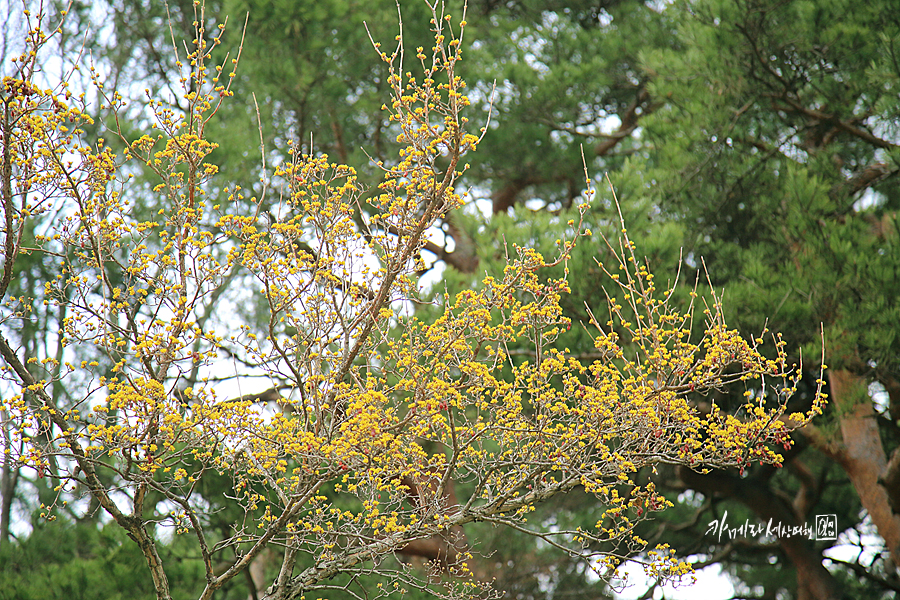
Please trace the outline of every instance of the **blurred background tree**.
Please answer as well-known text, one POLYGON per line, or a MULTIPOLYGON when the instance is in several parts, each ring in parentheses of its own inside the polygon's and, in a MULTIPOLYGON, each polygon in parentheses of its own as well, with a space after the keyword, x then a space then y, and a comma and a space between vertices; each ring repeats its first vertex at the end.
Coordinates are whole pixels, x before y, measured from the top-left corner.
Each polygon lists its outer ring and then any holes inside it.
MULTIPOLYGON (((490 130, 466 177, 473 202, 442 222, 427 247, 425 281, 439 291, 477 286, 483 272, 502 260, 504 242, 550 246, 566 227, 570 205, 580 192, 585 167, 600 180, 606 172, 617 189, 630 230, 656 271, 675 274, 680 255, 685 293, 699 276, 726 290, 732 323, 746 333, 776 330, 813 370, 821 358, 820 326, 825 333, 831 403, 823 420, 797 434, 782 469, 760 468, 702 476, 680 468, 650 474, 679 506, 645 533, 650 541, 667 541, 701 566, 719 564, 741 598, 889 598, 900 589, 900 429, 898 190, 900 101, 900 18, 891 1, 879 0, 862 5, 842 0, 515 1, 476 0, 469 7, 465 69, 473 101, 492 111, 490 130), (844 553, 827 552, 838 542, 777 539, 718 540, 707 534, 708 524, 726 512, 734 523, 746 518, 785 523, 811 523, 817 514, 836 514, 844 553)), ((269 160, 280 160, 288 141, 354 165, 388 156, 395 143, 380 110, 385 83, 362 23, 379 39, 392 39, 397 15, 392 2, 224 0, 206 3, 206 15, 229 15, 233 26, 250 13, 235 97, 217 116, 219 149, 211 156, 230 178, 258 194, 262 186, 253 173, 261 144, 269 160)), ((59 56, 88 50, 116 87, 155 94, 172 85, 171 42, 193 35, 194 5, 184 0, 162 2, 73 2, 59 56)), ((473 524, 467 536, 502 536, 483 566, 512 597, 611 596, 578 562, 548 553, 531 539, 473 524)), ((42 479, 3 468, 0 545, 40 543, 24 530, 15 540, 7 524, 30 514, 41 493, 42 479)), ((587 320, 583 304, 602 299, 594 248, 580 248, 571 262, 573 294, 564 305, 574 323, 587 320)), ((587 522, 601 510, 590 498, 570 496, 541 507, 538 522, 548 527, 587 522)), ((586 224, 601 232, 615 223, 611 196, 600 194, 586 224)), ((407 34, 425 31, 426 10, 416 2, 401 6, 407 34)), ((21 335, 38 344, 62 316, 48 313, 21 335)), ((559 342, 587 355, 593 350, 588 337, 576 326, 559 342)), ((72 519, 93 520, 97 512, 73 510, 72 519)), ((812 394, 801 389, 795 400, 801 408, 812 394)), ((25 265, 41 281, 43 264, 25 265)), ((360 178, 375 182, 376 168, 360 178)))

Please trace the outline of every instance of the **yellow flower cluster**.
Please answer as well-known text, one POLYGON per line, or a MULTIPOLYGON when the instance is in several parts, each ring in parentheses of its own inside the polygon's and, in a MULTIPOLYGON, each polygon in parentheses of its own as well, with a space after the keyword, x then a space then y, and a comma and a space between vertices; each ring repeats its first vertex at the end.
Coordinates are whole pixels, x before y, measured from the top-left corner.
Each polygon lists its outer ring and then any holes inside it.
MULTIPOLYGON (((627 553, 645 552, 647 543, 635 534, 635 523, 671 504, 635 474, 658 463, 745 469, 751 462, 780 463, 777 446, 791 443, 782 415, 799 376, 776 336, 773 360, 760 353, 761 339, 747 340, 726 326, 716 294, 703 312, 707 324, 701 340, 691 340, 694 306, 679 312, 669 290, 659 291, 623 227, 609 266, 601 265, 617 295, 608 297, 607 317, 587 323, 599 358, 583 363, 556 342, 569 325, 559 302, 569 292, 567 260, 577 238, 591 235, 580 218, 549 260, 531 248, 515 248, 502 273, 486 276, 478 289, 439 299, 444 313, 427 323, 408 313, 417 296, 416 261, 428 231, 464 202, 455 187, 480 139, 467 130, 465 84, 456 71, 462 49, 446 18, 435 13, 433 51, 417 50, 422 80, 400 72, 402 42, 391 55, 379 51, 389 70, 393 99, 385 108, 402 149, 375 192, 366 195, 351 167, 294 151, 272 173, 277 199, 245 199, 239 186, 221 186, 204 130, 229 88, 205 68, 220 37, 208 42, 200 24, 183 83, 186 112, 149 98, 156 133, 128 141, 120 157, 101 141, 94 149, 80 144, 85 112, 22 78, 4 78, 3 97, 16 122, 4 155, 14 166, 16 193, 27 199, 16 219, 32 218, 52 208, 64 215, 54 233, 38 239, 44 251, 60 260, 60 274, 43 291, 46 302, 61 311, 60 356, 18 362, 3 340, 4 374, 19 381, 24 393, 1 401, 25 450, 15 459, 43 473, 55 454, 78 466, 69 479, 85 483, 106 510, 137 540, 149 540, 146 499, 153 492, 177 533, 195 535, 214 590, 270 543, 313 555, 317 566, 297 577, 297 585, 312 590, 338 572, 353 572, 416 541, 480 521, 523 528, 537 503, 580 486, 608 506, 593 530, 558 532, 559 545, 578 553, 597 541, 614 542, 627 553), (230 481, 224 501, 241 510, 232 537, 210 542, 197 486, 224 476, 230 481), (700 393, 763 379, 776 396, 772 402, 751 393, 739 414, 696 403, 700 393), (218 399, 215 377, 240 363, 274 383, 269 393, 218 399), (135 161, 158 177, 152 200, 161 208, 150 220, 133 218, 128 165, 135 161), (235 300, 261 306, 262 327, 216 308, 234 280, 242 283, 235 300), (227 548, 240 557, 224 575, 212 569, 213 557, 227 548), (128 489, 132 513, 127 516, 109 496, 117 486, 128 489), (57 406, 51 389, 66 379, 73 402, 57 406), (564 276, 547 280, 542 272, 561 264, 564 276), (97 469, 110 469, 112 484, 95 475, 97 469), (75 354, 88 357, 77 365, 64 362, 75 354)), ((666 547, 645 554, 653 577, 681 576, 686 569, 666 547)), ((601 555, 592 565, 606 577, 621 564, 624 553, 601 555)), ((12 299, 3 323, 23 318, 29 300, 12 299)), ((165 580, 151 543, 141 545, 158 581, 165 580)), ((103 95, 116 115, 125 107, 119 94, 103 95)), ((821 393, 810 412, 793 419, 796 427, 821 410, 821 393)))

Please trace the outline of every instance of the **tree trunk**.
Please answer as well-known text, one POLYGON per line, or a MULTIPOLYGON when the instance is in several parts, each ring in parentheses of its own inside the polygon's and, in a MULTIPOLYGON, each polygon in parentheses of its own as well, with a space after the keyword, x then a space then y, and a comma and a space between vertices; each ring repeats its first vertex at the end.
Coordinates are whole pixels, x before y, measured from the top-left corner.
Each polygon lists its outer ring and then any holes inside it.
POLYGON ((869 397, 865 380, 847 370, 836 369, 830 372, 830 395, 838 410, 840 429, 843 440, 843 447, 839 448, 834 457, 839 462, 846 472, 879 534, 884 540, 894 565, 900 565, 900 517, 891 510, 889 492, 878 479, 887 471, 888 462, 877 423, 877 416, 869 397))
POLYGON ((12 437, 9 429, 10 425, 8 414, 5 409, 0 409, 0 430, 2 430, 2 466, 0 466, 0 548, 9 540, 11 516, 11 507, 15 494, 19 473, 19 469, 13 465, 12 454, 12 437))

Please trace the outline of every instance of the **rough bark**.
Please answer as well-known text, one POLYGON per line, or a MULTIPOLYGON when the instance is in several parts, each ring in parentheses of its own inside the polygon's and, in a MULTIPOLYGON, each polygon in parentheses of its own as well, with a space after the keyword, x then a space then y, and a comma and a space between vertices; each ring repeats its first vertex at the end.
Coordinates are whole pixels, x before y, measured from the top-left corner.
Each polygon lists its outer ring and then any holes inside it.
POLYGON ((893 453, 886 467, 878 482, 884 487, 888 494, 890 505, 895 515, 900 514, 900 446, 893 453))
POLYGON ((834 455, 847 474, 858 494, 862 504, 883 539, 895 565, 900 565, 900 517, 891 508, 889 492, 880 480, 885 473, 889 473, 887 458, 877 423, 877 416, 868 396, 866 382, 860 377, 847 370, 838 369, 830 371, 830 395, 837 408, 843 444, 834 455))

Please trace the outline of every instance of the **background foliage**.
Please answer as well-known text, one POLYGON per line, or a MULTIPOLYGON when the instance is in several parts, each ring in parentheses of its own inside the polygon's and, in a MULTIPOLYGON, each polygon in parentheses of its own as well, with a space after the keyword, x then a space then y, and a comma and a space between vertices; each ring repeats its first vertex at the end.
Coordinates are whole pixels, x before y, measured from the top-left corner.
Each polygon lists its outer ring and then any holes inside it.
MULTIPOLYGON (((463 180, 477 201, 446 215, 422 255, 437 294, 475 288, 504 261, 502 241, 546 250, 564 232, 583 182, 582 152, 590 173, 607 173, 620 194, 630 233, 660 278, 685 258, 678 297, 685 300, 704 263, 714 287, 725 290, 729 321, 750 336, 767 327, 783 333, 792 352, 802 347, 804 366, 817 366, 823 325, 832 401, 824 418, 796 434, 783 469, 724 470, 702 477, 677 467, 661 469, 660 487, 678 506, 641 531, 648 540, 668 542, 699 565, 718 563, 733 580, 737 597, 887 597, 899 590, 900 506, 898 303, 897 142, 900 23, 890 1, 861 6, 838 0, 680 0, 670 3, 618 0, 599 2, 485 2, 469 4, 465 73, 474 105, 494 110, 487 135, 463 180), (857 555, 828 553, 833 543, 749 539, 718 542, 706 534, 707 524, 726 512, 734 523, 752 519, 807 523, 816 514, 836 514, 844 541, 860 545, 857 555)), ((233 102, 225 104, 208 126, 220 146, 209 158, 250 197, 264 190, 251 165, 258 164, 260 129, 270 160, 290 142, 359 166, 391 156, 397 149, 380 109, 387 85, 361 23, 378 39, 391 39, 397 17, 394 6, 329 0, 324 2, 207 2, 207 19, 230 15, 232 26, 250 15, 233 102)), ((86 44, 111 85, 139 99, 145 89, 175 98, 170 36, 191 39, 195 10, 190 2, 144 3, 125 0, 111 4, 73 3, 57 52, 67 61, 86 44)), ((491 539, 498 552, 484 563, 509 596, 611 594, 570 557, 549 554, 531 539, 472 524, 466 535, 491 539)), ((560 301, 573 326, 558 342, 589 358, 596 349, 578 323, 590 320, 583 307, 605 301, 594 259, 604 248, 579 246, 570 261, 572 294, 560 301)), ((28 471, 3 470, 3 550, 41 543, 40 528, 12 535, 10 520, 26 521, 39 500, 51 496, 49 483, 28 471)), ((29 356, 55 355, 46 332, 58 326, 63 316, 37 302, 28 326, 15 332, 29 356)), ((589 496, 566 496, 539 508, 544 526, 587 522, 602 509, 589 496)), ((11 295, 35 294, 54 268, 33 255, 21 257, 11 295)), ((415 2, 401 10, 410 46, 427 45, 427 11, 415 2)), ((601 232, 617 222, 609 196, 603 192, 585 216, 585 226, 601 232)), ((69 516, 88 530, 101 527, 97 508, 76 507, 69 516)), ((148 115, 135 111, 119 122, 127 130, 145 127, 148 115)), ((112 126, 112 115, 95 108, 95 138, 112 126)), ((134 208, 152 214, 159 208, 149 193, 134 208)), ((801 389, 794 399, 797 409, 809 406, 813 390, 801 389)), ((259 307, 239 306, 249 320, 265 317, 259 307)), ((379 174, 364 166, 358 177, 371 186, 379 174)), ((221 292, 227 298, 242 286, 237 276, 221 292)), ((733 407, 739 399, 716 392, 716 402, 733 407)), ((136 172, 148 190, 157 182, 151 173, 136 172)), ((240 26, 226 29, 226 42, 237 43, 240 26)), ((59 557, 76 570, 84 556, 59 557)), ((53 393, 62 403, 71 393, 61 385, 53 393)))

